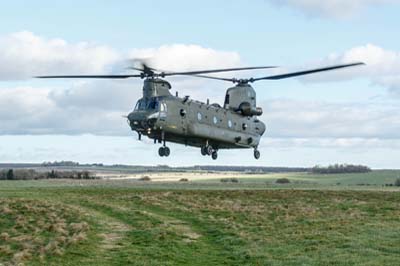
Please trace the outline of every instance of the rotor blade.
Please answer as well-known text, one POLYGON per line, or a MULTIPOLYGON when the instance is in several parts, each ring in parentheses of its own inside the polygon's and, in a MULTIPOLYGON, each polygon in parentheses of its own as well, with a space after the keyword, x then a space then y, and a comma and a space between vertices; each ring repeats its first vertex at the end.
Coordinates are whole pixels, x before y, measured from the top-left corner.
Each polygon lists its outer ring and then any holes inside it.
POLYGON ((314 69, 296 72, 289 73, 276 75, 263 77, 259 78, 255 78, 252 80, 253 82, 261 80, 276 80, 288 78, 305 75, 321 72, 350 67, 362 65, 365 65, 365 63, 359 62, 356 63, 346 64, 327 67, 314 69))
POLYGON ((216 77, 204 75, 189 75, 195 77, 210 79, 219 80, 231 82, 233 82, 237 79, 233 78, 226 78, 216 77))
POLYGON ((123 79, 137 77, 141 77, 140 73, 136 75, 63 75, 43 76, 37 76, 34 78, 47 79, 81 79, 79 78, 88 79, 123 79))
POLYGON ((164 72, 160 74, 163 76, 184 75, 193 75, 204 74, 217 73, 224 72, 237 71, 250 70, 263 69, 276 68, 276 66, 262 66, 258 67, 251 67, 231 68, 220 69, 204 70, 191 71, 177 72, 164 72))

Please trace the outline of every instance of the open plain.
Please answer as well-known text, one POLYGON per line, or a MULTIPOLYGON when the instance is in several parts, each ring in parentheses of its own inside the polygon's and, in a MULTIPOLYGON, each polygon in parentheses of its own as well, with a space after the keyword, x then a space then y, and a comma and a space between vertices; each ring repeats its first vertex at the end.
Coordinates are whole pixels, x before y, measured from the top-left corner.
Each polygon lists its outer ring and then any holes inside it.
POLYGON ((375 171, 367 174, 327 175, 310 175, 303 173, 251 175, 233 175, 239 182, 222 182, 213 175, 184 182, 174 181, 140 181, 134 179, 0 181, 0 265, 12 265, 21 263, 27 265, 228 265, 396 265, 400 259, 400 191, 397 187, 387 185, 396 179, 398 171, 375 171), (285 177, 291 180, 290 184, 276 184, 275 179, 285 177))

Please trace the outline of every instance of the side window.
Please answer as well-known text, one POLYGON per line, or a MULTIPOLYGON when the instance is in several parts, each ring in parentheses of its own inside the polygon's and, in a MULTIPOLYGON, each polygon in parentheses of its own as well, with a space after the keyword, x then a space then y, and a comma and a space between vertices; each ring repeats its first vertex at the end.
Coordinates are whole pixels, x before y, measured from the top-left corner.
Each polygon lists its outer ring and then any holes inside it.
POLYGON ((217 117, 214 116, 213 119, 213 123, 216 124, 218 123, 218 121, 217 117))
POLYGON ((197 114, 197 118, 199 122, 200 121, 202 120, 202 115, 199 111, 197 114))
POLYGON ((228 127, 231 128, 232 128, 232 121, 230 120, 228 120, 228 127))

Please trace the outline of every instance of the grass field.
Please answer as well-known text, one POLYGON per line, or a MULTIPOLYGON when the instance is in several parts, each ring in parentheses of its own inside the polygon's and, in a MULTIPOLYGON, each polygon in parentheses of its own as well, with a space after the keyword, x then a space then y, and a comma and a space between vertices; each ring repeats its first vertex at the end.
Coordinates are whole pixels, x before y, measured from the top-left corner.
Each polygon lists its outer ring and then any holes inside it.
POLYGON ((81 181, 58 180, 32 181, 0 181, 0 265, 24 264, 29 265, 259 265, 400 265, 400 189, 382 185, 393 181, 398 172, 383 171, 372 175, 308 176, 304 174, 286 174, 293 182, 289 185, 277 185, 272 181, 284 175, 242 176, 239 184, 222 184, 216 179, 198 180, 194 182, 143 182, 124 180, 115 181, 103 180, 81 181))

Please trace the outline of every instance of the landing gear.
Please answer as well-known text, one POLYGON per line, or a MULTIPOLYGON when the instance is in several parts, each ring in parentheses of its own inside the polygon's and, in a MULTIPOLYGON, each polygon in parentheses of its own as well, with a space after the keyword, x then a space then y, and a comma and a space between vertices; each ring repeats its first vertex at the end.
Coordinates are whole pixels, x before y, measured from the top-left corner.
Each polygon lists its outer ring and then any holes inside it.
POLYGON ((165 134, 163 130, 161 134, 161 139, 159 139, 159 143, 163 142, 163 146, 159 148, 158 152, 160 157, 165 157, 163 156, 168 157, 170 155, 170 151, 169 147, 166 146, 165 138, 165 134))
POLYGON ((164 157, 164 156, 167 157, 170 155, 170 151, 169 147, 163 146, 161 147, 160 147, 158 151, 159 155, 159 156, 164 157))
POLYGON ((212 155, 213 151, 214 151, 212 146, 211 145, 207 145, 209 146, 206 146, 206 154, 208 155, 212 155))
POLYGON ((218 150, 213 148, 211 145, 207 144, 206 145, 201 147, 201 154, 204 156, 208 155, 212 157, 213 160, 216 160, 218 156, 217 152, 218 150))
POLYGON ((204 156, 208 155, 207 154, 206 146, 202 146, 204 147, 201 147, 201 154, 204 156))
POLYGON ((260 157, 260 152, 261 151, 257 150, 257 147, 254 151, 254 158, 258 160, 260 157))

